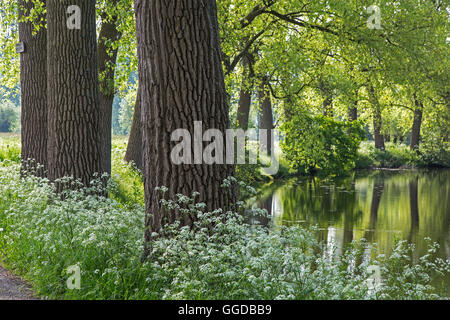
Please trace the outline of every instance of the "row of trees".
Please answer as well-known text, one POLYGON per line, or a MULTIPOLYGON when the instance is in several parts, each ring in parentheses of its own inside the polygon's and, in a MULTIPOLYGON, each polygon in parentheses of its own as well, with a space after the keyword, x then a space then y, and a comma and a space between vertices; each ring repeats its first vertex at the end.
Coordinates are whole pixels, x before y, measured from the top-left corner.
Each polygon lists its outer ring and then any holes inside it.
MULTIPOLYGON (((34 1, 18 0, 19 40, 24 43, 26 49, 20 56, 22 107, 22 159, 33 159, 44 167, 51 182, 68 175, 88 185, 96 173, 111 172, 111 113, 114 94, 114 75, 118 48, 117 41, 121 35, 117 27, 119 1, 106 2, 101 15, 101 26, 98 39, 96 32, 96 1, 68 1, 62 0, 34 1), (80 15, 75 28, 68 28, 68 14, 80 15), (76 6, 72 13, 67 8, 76 6)), ((224 132, 229 126, 227 99, 221 57, 216 2, 180 1, 154 1, 135 0, 137 50, 139 59, 139 90, 137 105, 141 107, 141 114, 135 117, 142 136, 142 157, 147 213, 147 240, 167 222, 181 221, 183 225, 191 225, 194 218, 182 215, 178 209, 168 213, 159 203, 161 195, 155 187, 168 186, 168 197, 174 198, 177 193, 190 195, 195 191, 201 193, 198 200, 206 203, 208 211, 223 208, 235 201, 235 191, 221 191, 224 179, 233 174, 233 166, 199 164, 186 166, 176 166, 169 160, 172 147, 171 134, 175 129, 184 128, 193 133, 194 121, 202 121, 204 129, 215 128, 224 132)))
MULTIPOLYGON (((359 4, 348 2, 267 1, 256 6, 237 1, 228 1, 223 16, 223 33, 236 36, 224 38, 226 55, 225 65, 231 70, 235 67, 234 58, 242 56, 240 77, 242 81, 237 117, 239 126, 246 128, 252 92, 259 90, 260 85, 268 85, 272 96, 279 106, 277 113, 289 122, 294 114, 305 110, 342 120, 353 121, 360 115, 367 122, 372 119, 371 127, 377 149, 385 149, 385 139, 390 140, 391 136, 402 140, 409 132, 411 149, 418 149, 424 111, 431 117, 437 109, 447 118, 443 125, 433 126, 442 140, 448 141, 449 88, 448 43, 448 1, 384 1, 371 11, 379 14, 380 28, 370 28, 371 18, 365 9, 373 4, 369 0, 359 4), (240 17, 240 24, 237 29, 233 14, 240 17), (242 48, 243 52, 234 53, 237 47, 242 48)), ((238 79, 230 81, 233 86, 238 79)))

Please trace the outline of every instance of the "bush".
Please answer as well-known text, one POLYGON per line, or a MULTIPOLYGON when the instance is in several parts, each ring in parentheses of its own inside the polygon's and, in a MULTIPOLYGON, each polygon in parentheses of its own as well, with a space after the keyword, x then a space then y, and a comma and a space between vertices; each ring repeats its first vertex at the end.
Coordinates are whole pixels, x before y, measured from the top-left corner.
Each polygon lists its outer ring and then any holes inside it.
POLYGON ((365 142, 361 144, 355 164, 356 169, 385 168, 416 167, 419 163, 419 158, 416 152, 410 150, 408 146, 404 145, 391 143, 392 142, 386 143, 386 147, 384 151, 375 148, 373 141, 371 142, 365 142))
POLYGON ((438 138, 433 140, 431 139, 420 145, 418 155, 419 153, 419 158, 418 165, 424 167, 450 167, 450 142, 438 138))
POLYGON ((358 148, 365 135, 361 123, 356 121, 351 123, 338 121, 322 116, 312 116, 303 113, 299 113, 294 116, 292 120, 282 125, 282 130, 286 136, 282 144, 282 148, 287 160, 291 162, 292 166, 296 169, 305 168, 308 173, 312 173, 318 169, 323 173, 337 175, 344 174, 354 168, 358 148))

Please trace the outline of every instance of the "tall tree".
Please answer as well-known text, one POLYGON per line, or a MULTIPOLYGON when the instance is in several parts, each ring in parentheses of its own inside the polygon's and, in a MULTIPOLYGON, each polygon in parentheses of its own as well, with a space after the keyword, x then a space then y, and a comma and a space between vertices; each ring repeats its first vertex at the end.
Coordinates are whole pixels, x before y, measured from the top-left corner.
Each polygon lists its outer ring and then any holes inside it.
MULTIPOLYGON (((146 228, 144 258, 149 254, 152 233, 158 233, 164 224, 179 221, 181 225, 192 225, 196 217, 184 214, 178 210, 165 210, 160 203, 161 193, 154 188, 165 186, 169 189, 165 195, 173 200, 177 194, 192 195, 195 191, 200 193, 198 200, 205 203, 208 210, 225 208, 236 200, 236 193, 232 190, 225 192, 222 187, 223 180, 234 173, 234 165, 207 164, 194 158, 194 164, 175 165, 171 160, 171 152, 176 143, 171 141, 171 133, 180 128, 187 130, 194 138, 194 121, 201 121, 204 130, 217 129, 224 133, 229 126, 227 98, 221 60, 216 1, 178 0, 135 0, 136 24, 137 35, 142 116, 144 182, 146 210, 146 228)), ((226 152, 217 147, 216 152, 226 152)))
POLYGON ((250 110, 251 104, 254 75, 251 56, 247 53, 242 59, 242 64, 244 71, 242 75, 241 87, 240 90, 239 103, 237 113, 237 123, 238 127, 247 130, 248 128, 250 110))
POLYGON ((21 109, 21 135, 22 153, 21 153, 23 165, 32 170, 36 170, 35 164, 40 164, 42 167, 35 174, 42 176, 47 165, 47 35, 44 27, 45 23, 45 1, 37 3, 33 1, 19 0, 19 40, 24 43, 25 51, 20 54, 21 109), (37 17, 33 20, 27 20, 32 14, 37 17))
POLYGON ((423 103, 418 99, 417 94, 414 94, 414 101, 415 107, 414 112, 414 116, 412 128, 410 146, 411 150, 415 150, 419 148, 420 136, 423 114, 423 103))
POLYGON ((101 112, 100 125, 101 152, 103 165, 102 166, 102 171, 111 174, 111 148, 112 144, 111 140, 112 136, 112 109, 115 93, 114 77, 115 75, 116 61, 119 48, 118 44, 121 34, 118 29, 118 16, 115 10, 119 0, 112 0, 107 8, 101 13, 102 23, 98 40, 98 63, 100 82, 100 108, 101 112))
POLYGON ((269 81, 267 77, 263 77, 263 80, 260 86, 259 91, 259 101, 260 105, 259 120, 259 128, 267 131, 267 135, 261 138, 260 141, 261 149, 265 151, 269 155, 271 155, 273 147, 272 144, 273 131, 274 127, 273 114, 271 98, 269 87, 268 89, 269 81))
POLYGON ((53 180, 66 176, 71 176, 82 181, 87 186, 95 173, 101 171, 102 163, 99 130, 100 112, 97 44, 96 29, 96 9, 94 0, 48 0, 47 4, 48 78, 48 157, 49 179, 53 180), (67 11, 72 12, 72 16, 68 16, 67 11), (70 21, 66 19, 76 19, 70 21))

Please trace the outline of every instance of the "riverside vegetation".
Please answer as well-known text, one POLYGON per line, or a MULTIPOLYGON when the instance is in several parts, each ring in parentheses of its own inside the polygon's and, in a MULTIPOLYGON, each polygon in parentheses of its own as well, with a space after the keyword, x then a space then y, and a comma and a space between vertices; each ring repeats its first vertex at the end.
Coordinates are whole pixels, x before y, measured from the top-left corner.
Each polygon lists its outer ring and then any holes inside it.
MULTIPOLYGON (((342 255, 337 256, 332 248, 327 248, 314 237, 314 228, 304 228, 297 226, 272 228, 246 224, 242 215, 234 212, 204 212, 204 205, 195 201, 196 193, 192 198, 180 195, 175 201, 164 201, 164 207, 181 209, 185 214, 198 216, 198 221, 192 228, 169 225, 153 240, 151 258, 144 263, 140 261, 143 246, 144 224, 143 190, 140 174, 131 166, 122 161, 125 145, 124 140, 116 138, 114 144, 112 177, 108 187, 109 199, 98 195, 103 184, 94 180, 89 188, 65 189, 63 199, 53 193, 53 186, 47 180, 20 174, 18 137, 0 138, 0 256, 4 264, 31 282, 36 293, 41 297, 73 299, 390 299, 439 299, 448 297, 449 293, 442 280, 450 271, 450 262, 436 257, 437 245, 430 243, 427 255, 413 259, 414 247, 400 240, 391 254, 383 255, 365 241, 354 241, 342 255), (67 289, 67 267, 77 264, 81 270, 81 290, 67 289), (373 265, 380 269, 379 278, 375 277, 373 265)), ((242 193, 251 193, 255 190, 241 183, 242 193)), ((223 187, 238 182, 233 177, 224 182, 223 187)), ((266 215, 265 210, 257 209, 252 213, 257 216, 266 215)), ((66 179, 67 184, 77 183, 66 179)))

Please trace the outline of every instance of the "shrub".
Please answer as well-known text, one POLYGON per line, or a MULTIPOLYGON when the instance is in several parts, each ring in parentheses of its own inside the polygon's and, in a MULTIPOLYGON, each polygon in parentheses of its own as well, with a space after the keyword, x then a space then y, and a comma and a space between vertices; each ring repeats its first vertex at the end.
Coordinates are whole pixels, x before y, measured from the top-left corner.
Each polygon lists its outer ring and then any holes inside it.
POLYGON ((298 169, 303 167, 309 173, 319 170, 323 173, 337 175, 345 173, 354 168, 358 148, 361 142, 364 138, 364 133, 361 123, 356 121, 351 123, 338 121, 322 116, 313 116, 303 113, 299 113, 294 116, 292 120, 282 125, 282 130, 286 136, 282 144, 282 148, 287 160, 289 160, 294 168, 298 169))

